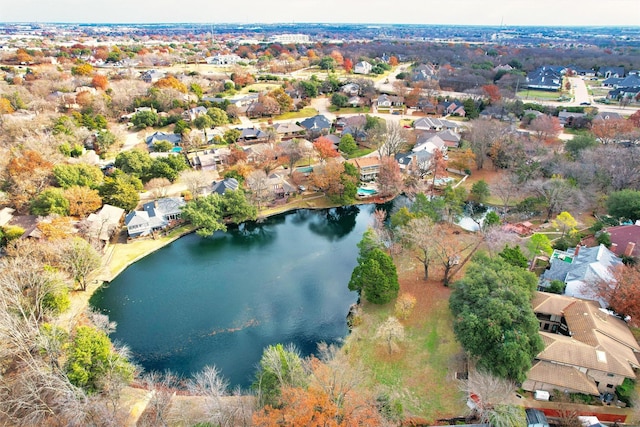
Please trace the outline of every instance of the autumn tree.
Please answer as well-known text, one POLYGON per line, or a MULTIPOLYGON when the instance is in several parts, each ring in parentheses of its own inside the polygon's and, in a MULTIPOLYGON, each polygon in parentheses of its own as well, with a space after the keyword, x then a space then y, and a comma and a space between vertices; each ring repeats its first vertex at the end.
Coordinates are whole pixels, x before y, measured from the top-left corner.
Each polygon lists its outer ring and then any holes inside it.
POLYGON ((91 85, 95 88, 103 90, 106 90, 108 86, 108 79, 105 75, 101 74, 97 74, 92 78, 91 85))
POLYGON ((338 157, 339 155, 333 144, 331 140, 323 136, 317 139, 313 144, 314 147, 323 163, 330 158, 338 157))
POLYGON ((634 124, 632 121, 622 118, 611 118, 613 119, 593 121, 591 128, 591 131, 598 140, 604 144, 609 144, 620 141, 622 139, 634 130, 634 124))
POLYGON ((154 87, 162 89, 173 89, 178 91, 182 93, 187 93, 188 91, 186 85, 179 80, 173 76, 166 76, 156 81, 153 85, 154 87))
POLYGON ((552 226, 555 228, 560 229, 562 233, 561 238, 564 238, 566 234, 573 234, 577 231, 576 229, 578 222, 573 218, 569 212, 564 211, 559 213, 556 218, 552 222, 552 226))
POLYGON ((290 176, 293 172, 293 169, 296 163, 302 159, 307 155, 307 151, 302 141, 294 138, 290 140, 281 142, 279 147, 283 155, 287 157, 288 161, 289 171, 290 176))
POLYGON ((402 293, 397 299, 395 305, 395 313, 397 318, 405 320, 408 319, 416 305, 416 299, 413 295, 406 293, 402 293))
POLYGON ((36 151, 30 150, 25 150, 10 159, 6 167, 5 184, 7 189, 12 196, 12 201, 15 207, 19 210, 23 209, 29 201, 34 199, 42 190, 48 186, 51 181, 51 175, 53 164, 36 151))
POLYGON ((281 344, 267 346, 263 352, 252 388, 256 390, 261 406, 268 405, 276 405, 281 396, 283 389, 287 387, 302 387, 306 385, 308 380, 304 367, 304 362, 298 349, 293 346, 284 346, 281 344))
POLYGON ((390 316, 380 325, 376 331, 375 338, 383 342, 387 347, 388 354, 391 354, 397 350, 397 344, 405 340, 405 331, 403 326, 396 317, 390 316))
POLYGON ((500 88, 494 84, 490 84, 492 85, 486 85, 482 86, 482 90, 485 95, 490 98, 489 99, 491 104, 494 104, 501 100, 502 97, 500 92, 500 88))
POLYGON ((630 317, 634 325, 637 325, 640 318, 640 272, 637 266, 621 264, 610 268, 611 276, 609 280, 597 280, 594 284, 594 289, 592 292, 596 298, 605 301, 612 310, 621 315, 630 317))
POLYGON ((64 195, 69 203, 69 213, 70 215, 82 218, 86 217, 89 213, 94 212, 102 206, 102 200, 97 190, 82 186, 73 186, 68 188, 64 191, 64 195))
POLYGON ((279 113, 285 113, 290 111, 294 108, 293 100, 284 90, 281 86, 269 92, 269 96, 275 100, 279 106, 279 113))
POLYGON ((346 74, 350 74, 353 68, 353 63, 351 59, 347 58, 345 58, 343 63, 343 67, 346 74))
POLYGON ((403 177, 398 163, 393 156, 387 156, 385 157, 381 157, 380 162, 380 168, 378 176, 378 189, 380 196, 384 197, 397 195, 403 190, 403 177))
POLYGON ((92 65, 87 63, 83 63, 72 67, 71 72, 73 75, 80 76, 90 76, 93 72, 94 70, 92 65))
POLYGON ((560 123, 558 118, 547 115, 540 115, 531 122, 529 129, 534 132, 536 139, 540 142, 551 142, 556 139, 562 130, 562 126, 560 123))

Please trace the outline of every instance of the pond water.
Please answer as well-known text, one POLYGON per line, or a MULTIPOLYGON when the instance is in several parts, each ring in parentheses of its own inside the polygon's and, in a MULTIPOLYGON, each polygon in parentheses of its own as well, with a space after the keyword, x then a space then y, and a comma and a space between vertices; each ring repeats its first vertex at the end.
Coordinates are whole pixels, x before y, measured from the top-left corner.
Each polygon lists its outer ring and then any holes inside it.
POLYGON ((202 238, 194 234, 183 237, 134 264, 93 296, 91 303, 119 324, 111 339, 130 346, 135 361, 148 370, 169 370, 187 376, 208 365, 215 364, 232 386, 249 387, 264 347, 278 343, 294 343, 305 356, 314 352, 319 341, 338 342, 347 334, 346 316, 350 305, 357 301, 357 294, 349 291, 347 286, 351 273, 357 262, 357 245, 371 220, 375 205, 361 205, 319 211, 303 210, 270 218, 261 223, 246 223, 225 233, 218 233, 211 238, 202 238))

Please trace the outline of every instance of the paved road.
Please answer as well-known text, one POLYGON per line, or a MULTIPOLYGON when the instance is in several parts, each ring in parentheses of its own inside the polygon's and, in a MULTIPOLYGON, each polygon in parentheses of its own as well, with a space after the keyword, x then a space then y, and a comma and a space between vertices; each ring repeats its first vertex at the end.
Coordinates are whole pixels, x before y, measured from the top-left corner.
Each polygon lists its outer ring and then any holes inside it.
POLYGON ((569 77, 569 81, 571 85, 571 89, 573 94, 573 105, 580 105, 584 103, 591 103, 591 99, 588 92, 586 85, 583 79, 579 77, 569 77))

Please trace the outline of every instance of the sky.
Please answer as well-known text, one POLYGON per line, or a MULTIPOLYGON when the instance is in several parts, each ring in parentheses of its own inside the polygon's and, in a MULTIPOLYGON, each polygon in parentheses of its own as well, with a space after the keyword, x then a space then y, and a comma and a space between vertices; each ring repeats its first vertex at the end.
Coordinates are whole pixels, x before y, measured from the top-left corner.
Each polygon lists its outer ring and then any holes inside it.
POLYGON ((640 0, 406 0, 402 1, 384 0, 158 0, 151 1, 118 0, 1 0, 0 5, 0 22, 65 22, 88 23, 156 23, 179 22, 208 23, 288 23, 293 22, 431 24, 472 25, 498 25, 502 23, 506 26, 526 25, 561 26, 640 26, 640 0))

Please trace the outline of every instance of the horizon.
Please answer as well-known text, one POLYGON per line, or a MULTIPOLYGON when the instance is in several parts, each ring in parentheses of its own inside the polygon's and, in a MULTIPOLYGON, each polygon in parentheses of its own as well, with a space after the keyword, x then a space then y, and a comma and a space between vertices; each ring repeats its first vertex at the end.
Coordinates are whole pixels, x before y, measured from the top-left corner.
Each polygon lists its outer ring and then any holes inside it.
POLYGON ((86 5, 76 0, 24 0, 20 2, 8 2, 0 13, 0 21, 6 23, 113 24, 132 25, 155 24, 226 24, 249 25, 272 24, 351 24, 362 23, 366 25, 424 25, 534 27, 635 27, 640 26, 640 10, 637 0, 609 0, 605 3, 598 0, 583 0, 580 4, 567 0, 538 0, 535 5, 527 0, 450 0, 446 7, 434 0, 410 0, 399 7, 392 7, 386 0, 369 0, 366 6, 338 0, 245 0, 240 7, 232 4, 213 4, 206 0, 186 0, 178 7, 170 0, 157 0, 153 6, 122 0, 108 0, 100 6, 86 5))

